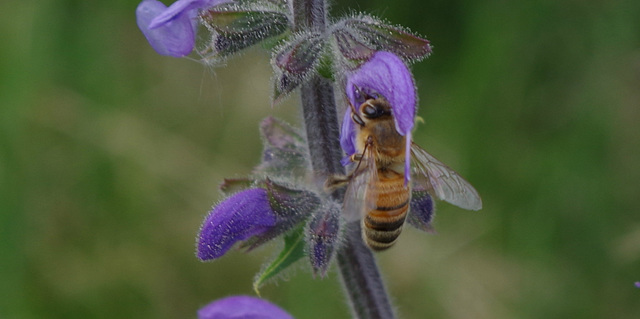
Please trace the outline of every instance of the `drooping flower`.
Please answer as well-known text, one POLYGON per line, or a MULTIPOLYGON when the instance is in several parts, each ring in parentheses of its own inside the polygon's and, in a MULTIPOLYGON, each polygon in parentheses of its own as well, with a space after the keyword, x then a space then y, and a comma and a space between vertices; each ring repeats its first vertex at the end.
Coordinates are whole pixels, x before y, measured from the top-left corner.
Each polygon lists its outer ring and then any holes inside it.
MULTIPOLYGON (((310 191, 295 189, 267 179, 258 183, 261 187, 246 189, 233 194, 215 207, 205 219, 198 236, 197 257, 204 261, 218 258, 224 255, 236 242, 243 242, 241 246, 250 250, 274 239, 300 225, 314 213, 321 204, 320 198, 314 193, 310 191)), ((226 181, 241 187, 244 182, 239 179, 235 182, 228 180, 226 181)))
POLYGON ((263 234, 276 225, 276 216, 270 205, 266 190, 262 188, 252 188, 237 193, 222 202, 214 208, 206 218, 202 226, 198 237, 197 256, 202 260, 209 260, 218 258, 225 254, 236 242, 246 240, 253 236, 263 234))
MULTIPOLYGON (((346 93, 350 103, 357 107, 365 101, 366 96, 382 96, 389 102, 396 126, 397 133, 406 137, 405 181, 410 180, 410 157, 411 135, 415 119, 417 103, 415 85, 411 72, 400 58, 391 52, 379 51, 374 54, 370 60, 363 64, 356 70, 347 75, 346 93)), ((344 151, 350 156, 355 152, 355 128, 350 114, 351 110, 348 107, 344 119, 341 134, 341 144, 344 151)))
POLYGON ((195 43, 197 16, 199 10, 211 7, 233 1, 231 0, 178 0, 167 8, 162 2, 155 0, 143 0, 136 9, 137 24, 140 29, 147 39, 150 44, 159 54, 177 57, 181 57, 188 54, 193 50, 195 43))
POLYGON ((293 319, 293 317, 285 311, 277 306, 263 299, 247 296, 231 296, 213 302, 198 310, 198 319, 293 319))

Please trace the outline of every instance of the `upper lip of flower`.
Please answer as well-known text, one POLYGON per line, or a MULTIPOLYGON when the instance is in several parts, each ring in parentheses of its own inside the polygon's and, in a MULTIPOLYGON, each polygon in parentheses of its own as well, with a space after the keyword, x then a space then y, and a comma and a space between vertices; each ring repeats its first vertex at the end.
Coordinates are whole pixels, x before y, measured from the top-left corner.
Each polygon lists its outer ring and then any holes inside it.
POLYGON ((350 102, 354 105, 360 105, 364 100, 362 93, 373 95, 379 94, 389 101, 393 113, 397 131, 403 136, 412 131, 414 123, 416 111, 416 98, 415 87, 411 73, 402 60, 394 54, 383 51, 378 51, 370 60, 365 63, 358 69, 347 76, 347 83, 346 92, 350 102))
POLYGON ((233 1, 231 0, 178 0, 168 7, 156 0, 143 0, 138 6, 136 12, 138 26, 153 48, 160 54, 178 57, 182 57, 192 52, 195 45, 196 22, 195 18, 199 10, 225 3, 233 1))

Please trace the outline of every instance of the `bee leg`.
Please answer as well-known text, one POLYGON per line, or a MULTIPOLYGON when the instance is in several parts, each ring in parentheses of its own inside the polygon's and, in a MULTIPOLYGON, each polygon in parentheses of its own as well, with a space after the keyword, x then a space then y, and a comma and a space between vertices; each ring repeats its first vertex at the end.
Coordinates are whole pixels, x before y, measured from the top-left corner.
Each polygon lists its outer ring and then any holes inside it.
POLYGON ((336 175, 332 175, 328 177, 325 183, 324 187, 326 191, 331 191, 335 190, 335 189, 346 185, 349 181, 351 177, 352 176, 348 176, 337 174, 336 175))
POLYGON ((351 162, 358 162, 362 160, 363 156, 363 154, 356 154, 358 153, 351 155, 350 158, 351 162))

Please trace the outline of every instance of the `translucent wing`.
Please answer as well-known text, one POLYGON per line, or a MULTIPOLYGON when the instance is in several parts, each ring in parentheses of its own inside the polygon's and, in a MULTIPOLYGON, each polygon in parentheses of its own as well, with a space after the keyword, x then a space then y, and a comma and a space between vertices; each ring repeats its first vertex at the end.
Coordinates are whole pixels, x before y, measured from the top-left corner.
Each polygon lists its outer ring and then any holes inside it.
POLYGON ((437 198, 445 201, 462 208, 472 210, 480 210, 482 207, 482 201, 476 190, 465 180, 454 171, 444 164, 429 154, 413 142, 411 149, 412 158, 414 170, 414 188, 417 190, 426 190, 430 192, 437 198))
POLYGON ((378 171, 373 153, 375 152, 374 147, 370 146, 366 148, 360 161, 356 163, 356 168, 350 176, 350 180, 344 198, 344 210, 346 221, 353 221, 360 220, 366 212, 370 211, 376 208, 377 197, 376 188, 374 186, 378 178, 378 171))

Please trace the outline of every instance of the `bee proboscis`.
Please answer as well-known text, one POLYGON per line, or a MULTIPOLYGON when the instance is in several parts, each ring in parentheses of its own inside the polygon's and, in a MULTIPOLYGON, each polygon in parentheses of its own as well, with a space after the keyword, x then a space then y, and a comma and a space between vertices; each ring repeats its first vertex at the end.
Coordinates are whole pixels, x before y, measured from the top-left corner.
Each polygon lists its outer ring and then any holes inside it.
POLYGON ((436 159, 413 142, 411 145, 412 183, 406 183, 404 177, 405 163, 406 137, 398 133, 390 104, 383 98, 369 98, 356 109, 352 106, 351 118, 356 125, 355 152, 350 158, 355 168, 347 177, 332 177, 327 182, 327 187, 336 187, 348 182, 344 200, 344 210, 347 220, 361 220, 363 239, 370 248, 377 251, 384 250, 392 246, 396 241, 401 232, 410 207, 412 188, 428 191, 434 197, 465 209, 478 210, 482 208, 482 202, 476 190, 454 171, 436 159))

